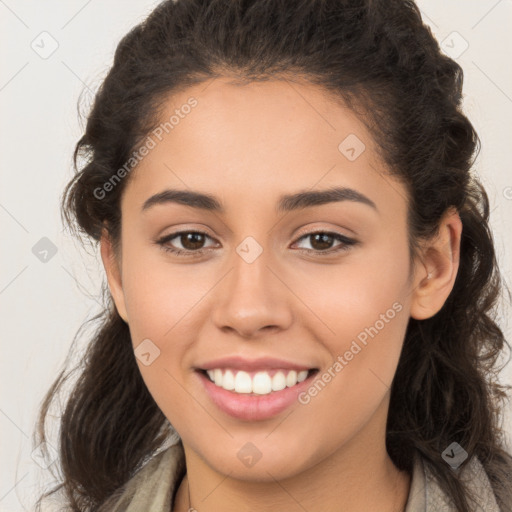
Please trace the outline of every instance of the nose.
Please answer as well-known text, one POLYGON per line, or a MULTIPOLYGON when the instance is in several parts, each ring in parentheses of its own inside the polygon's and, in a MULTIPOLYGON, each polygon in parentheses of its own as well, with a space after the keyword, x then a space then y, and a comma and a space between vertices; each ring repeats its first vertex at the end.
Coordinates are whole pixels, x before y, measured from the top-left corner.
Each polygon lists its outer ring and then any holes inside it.
POLYGON ((289 328, 293 320, 293 294, 285 283, 284 276, 279 275, 279 271, 270 267, 265 251, 256 260, 250 263, 237 255, 233 260, 233 266, 217 287, 212 319, 217 328, 225 332, 232 331, 244 338, 255 338, 268 335, 269 331, 277 331, 289 328))

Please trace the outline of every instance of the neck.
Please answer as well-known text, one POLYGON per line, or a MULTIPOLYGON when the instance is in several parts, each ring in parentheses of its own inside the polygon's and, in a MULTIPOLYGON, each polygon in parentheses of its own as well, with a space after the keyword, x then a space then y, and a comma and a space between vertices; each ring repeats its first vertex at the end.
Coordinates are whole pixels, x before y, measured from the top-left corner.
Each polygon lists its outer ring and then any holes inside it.
POLYGON ((385 447, 385 422, 371 422, 351 441, 316 464, 293 476, 281 480, 275 474, 266 481, 252 481, 237 479, 217 472, 184 443, 187 466, 187 472, 177 491, 173 512, 184 512, 190 509, 202 512, 251 510, 292 512, 301 508, 310 512, 323 512, 327 510, 349 510, 353 512, 366 512, 371 509, 386 512, 403 512, 408 497, 411 479, 408 473, 399 471, 388 456, 385 447), (380 436, 374 429, 377 423, 384 425, 380 436))

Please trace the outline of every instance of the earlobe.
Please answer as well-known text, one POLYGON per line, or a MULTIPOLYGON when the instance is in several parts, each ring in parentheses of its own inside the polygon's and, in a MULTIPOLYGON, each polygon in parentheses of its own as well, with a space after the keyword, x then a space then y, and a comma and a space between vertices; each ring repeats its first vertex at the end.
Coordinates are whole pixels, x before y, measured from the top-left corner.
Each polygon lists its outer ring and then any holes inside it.
POLYGON ((462 222, 457 211, 450 208, 443 216, 441 220, 438 235, 425 244, 421 259, 422 265, 417 265, 411 304, 410 316, 418 320, 422 320, 432 317, 442 308, 453 288, 459 267, 460 257, 460 245, 462 230, 462 222))
POLYGON ((117 310, 122 319, 128 323, 128 318, 127 316, 120 268, 120 264, 113 248, 111 240, 106 229, 103 229, 102 235, 100 241, 100 249, 101 257, 106 274, 109 288, 117 310))

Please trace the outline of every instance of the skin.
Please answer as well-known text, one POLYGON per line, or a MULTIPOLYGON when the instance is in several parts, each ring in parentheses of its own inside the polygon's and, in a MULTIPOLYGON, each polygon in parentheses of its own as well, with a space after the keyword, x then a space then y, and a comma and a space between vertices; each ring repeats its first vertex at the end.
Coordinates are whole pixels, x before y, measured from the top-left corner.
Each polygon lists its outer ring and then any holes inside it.
MULTIPOLYGON (((134 348, 149 337, 161 353, 148 367, 138 362, 141 374, 153 398, 183 439, 188 475, 181 481, 173 511, 188 510, 188 483, 192 504, 199 512, 261 510, 302 511, 351 510, 402 511, 410 489, 410 475, 395 468, 385 449, 385 431, 391 384, 395 373, 409 317, 426 320, 440 310, 453 287, 459 263, 461 220, 454 210, 442 217, 438 237, 425 243, 413 267, 409 262, 406 219, 406 187, 388 175, 370 134, 354 113, 313 85, 282 80, 233 86, 227 78, 220 78, 169 97, 162 119, 166 120, 193 95, 199 104, 155 146, 132 173, 121 201, 122 223, 120 254, 115 254, 106 230, 101 240, 101 254, 111 292, 120 315, 129 325, 134 348), (345 353, 359 333, 379 319, 397 301, 403 308, 306 406, 299 403, 266 421, 240 421, 224 414, 210 400, 192 368, 211 359, 234 354, 249 358, 270 355, 320 368, 320 374, 333 365, 336 357, 345 353), (347 185, 373 200, 379 211, 354 201, 336 202, 278 215, 274 209, 280 195, 347 185), (144 200, 167 188, 191 189, 215 195, 226 209, 224 215, 173 203, 155 206, 141 213, 144 200), (211 247, 210 252, 196 258, 168 254, 154 242, 164 235, 187 229, 206 231, 209 237, 195 247, 211 247), (322 246, 312 237, 300 238, 316 231, 335 232, 360 242, 344 251, 321 257, 322 246), (367 147, 355 161, 349 161, 337 148, 348 134, 355 134, 367 147), (264 250, 250 265, 235 250, 250 235, 264 250), (236 455, 246 442, 252 442, 263 455, 255 465, 247 468, 236 455)), ((194 250, 194 245, 177 236, 167 245, 194 250)), ((334 238, 327 248, 341 246, 334 238)))

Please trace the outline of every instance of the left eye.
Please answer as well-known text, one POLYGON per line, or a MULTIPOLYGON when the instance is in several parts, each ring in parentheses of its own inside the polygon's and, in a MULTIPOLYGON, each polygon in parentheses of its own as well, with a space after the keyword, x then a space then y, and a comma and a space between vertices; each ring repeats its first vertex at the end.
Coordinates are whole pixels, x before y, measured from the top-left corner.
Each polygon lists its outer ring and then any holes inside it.
MULTIPOLYGON (((208 248, 202 247, 206 238, 213 240, 207 233, 196 231, 183 231, 167 235, 158 240, 157 244, 161 246, 163 250, 179 255, 195 256, 203 254, 208 248), (175 239, 179 239, 182 246, 177 248, 168 243, 175 239)), ((317 231, 301 236, 296 243, 309 238, 313 240, 313 246, 316 246, 318 250, 301 248, 300 251, 311 252, 321 255, 347 250, 352 246, 357 244, 357 241, 335 232, 317 231), (339 246, 331 247, 331 244, 336 240, 340 242, 339 246)))
MULTIPOLYGON (((312 252, 329 253, 347 250, 351 246, 357 244, 356 240, 351 239, 340 234, 339 233, 319 231, 320 232, 309 233, 299 238, 298 241, 309 238, 313 240, 313 243, 322 250, 315 250, 312 252), (341 243, 337 246, 333 247, 326 247, 326 245, 330 246, 333 240, 337 240, 341 243)), ((306 249, 304 250, 310 251, 310 249, 306 249)))

